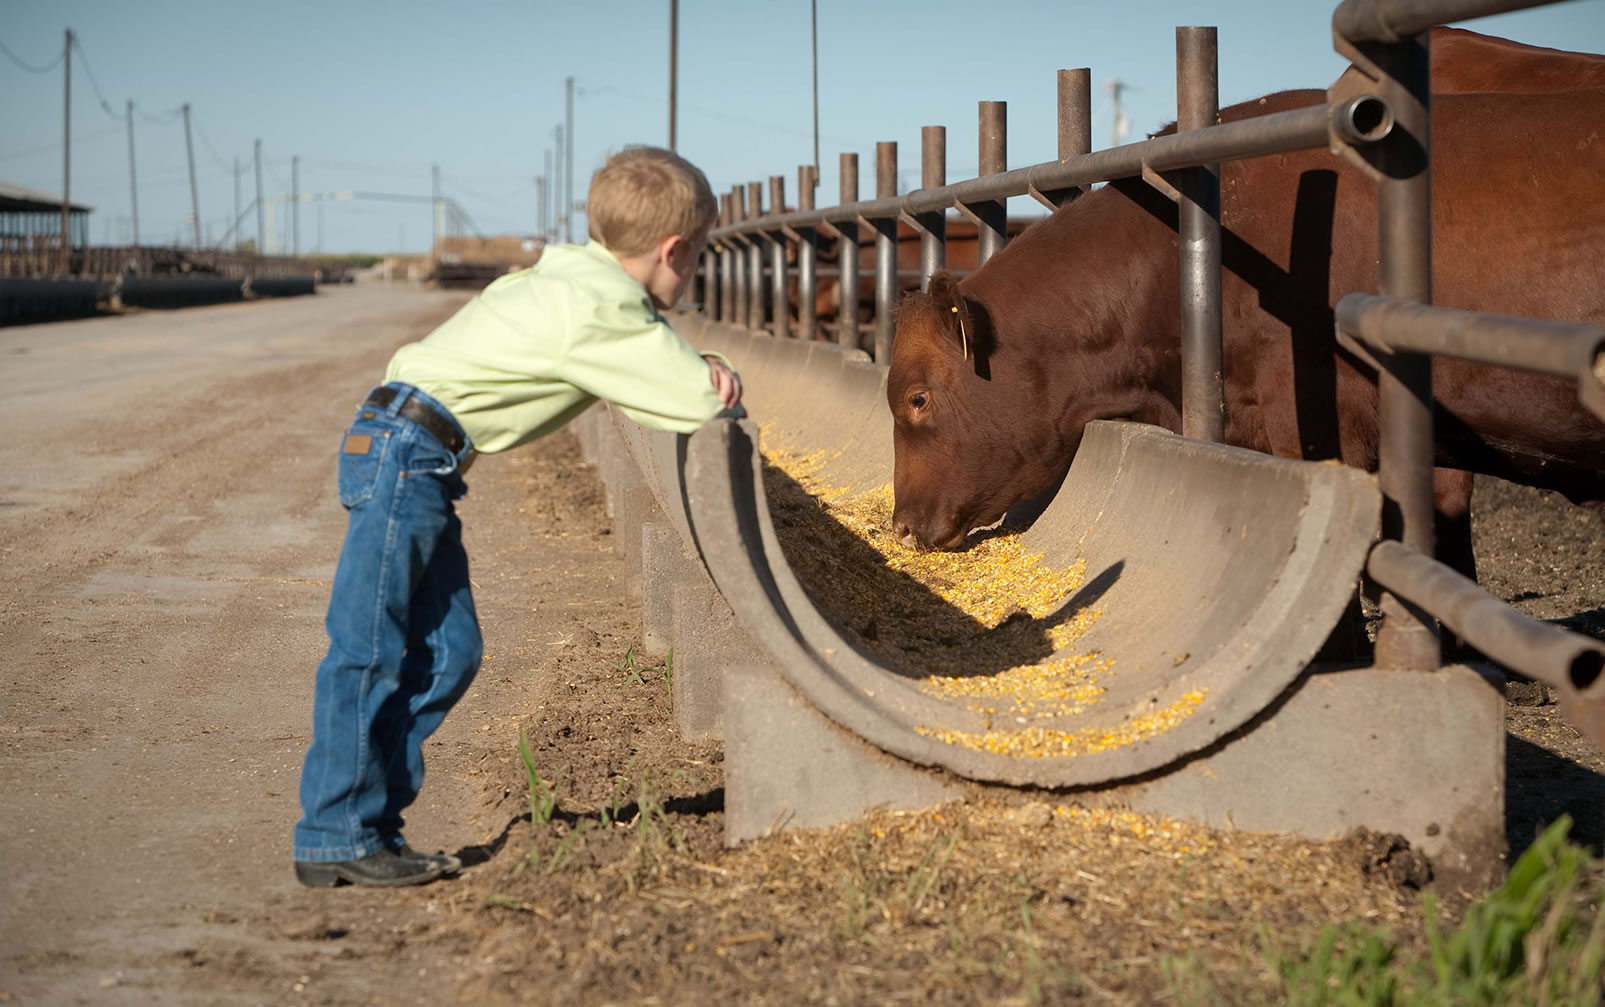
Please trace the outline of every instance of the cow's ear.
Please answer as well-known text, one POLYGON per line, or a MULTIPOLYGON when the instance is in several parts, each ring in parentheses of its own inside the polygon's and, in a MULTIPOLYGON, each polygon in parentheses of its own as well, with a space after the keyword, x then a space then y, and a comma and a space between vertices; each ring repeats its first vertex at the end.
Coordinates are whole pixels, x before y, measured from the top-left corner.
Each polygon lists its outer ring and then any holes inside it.
POLYGON ((928 287, 928 294, 939 317, 944 331, 966 359, 975 356, 975 328, 965 299, 959 290, 957 281, 949 272, 941 271, 932 275, 928 287))

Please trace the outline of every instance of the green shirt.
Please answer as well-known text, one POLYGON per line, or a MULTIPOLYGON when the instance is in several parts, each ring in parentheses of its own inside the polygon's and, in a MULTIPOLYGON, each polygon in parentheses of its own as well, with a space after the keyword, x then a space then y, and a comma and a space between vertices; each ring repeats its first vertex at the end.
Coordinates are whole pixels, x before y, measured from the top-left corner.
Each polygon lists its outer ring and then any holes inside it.
POLYGON ((680 338, 655 309, 645 288, 598 242, 547 247, 536 266, 498 278, 423 340, 401 347, 390 361, 385 380, 408 382, 425 391, 453 413, 479 452, 499 452, 554 431, 600 398, 620 406, 631 419, 657 429, 688 433, 723 411, 705 359, 680 338))

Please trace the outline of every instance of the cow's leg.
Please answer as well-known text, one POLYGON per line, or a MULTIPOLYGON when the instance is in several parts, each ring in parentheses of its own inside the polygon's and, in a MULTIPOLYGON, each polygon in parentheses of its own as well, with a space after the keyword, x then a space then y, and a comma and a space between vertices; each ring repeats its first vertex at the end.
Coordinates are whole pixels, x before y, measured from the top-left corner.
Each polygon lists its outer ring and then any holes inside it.
MULTIPOLYGON (((1435 557, 1472 581, 1476 581, 1476 567, 1472 544, 1471 503, 1474 473, 1458 469, 1436 468, 1433 474, 1435 517, 1435 557)), ((1446 658, 1459 661, 1475 659, 1479 656, 1478 651, 1445 627, 1442 632, 1443 652, 1446 658)))

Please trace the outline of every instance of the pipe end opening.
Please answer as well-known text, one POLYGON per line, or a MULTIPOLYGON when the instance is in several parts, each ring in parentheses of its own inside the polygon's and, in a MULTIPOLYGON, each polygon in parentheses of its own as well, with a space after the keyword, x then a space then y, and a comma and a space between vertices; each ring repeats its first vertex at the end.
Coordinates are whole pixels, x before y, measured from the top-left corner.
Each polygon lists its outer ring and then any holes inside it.
POLYGON ((1353 143, 1373 143, 1386 137, 1391 131, 1395 121, 1391 107, 1385 99, 1376 95, 1362 95, 1346 103, 1339 111, 1338 120, 1341 132, 1353 143))
POLYGON ((1578 653, 1571 661, 1568 670, 1568 678, 1572 686, 1579 692, 1585 692, 1598 681, 1605 670, 1605 653, 1595 650, 1585 650, 1578 653))

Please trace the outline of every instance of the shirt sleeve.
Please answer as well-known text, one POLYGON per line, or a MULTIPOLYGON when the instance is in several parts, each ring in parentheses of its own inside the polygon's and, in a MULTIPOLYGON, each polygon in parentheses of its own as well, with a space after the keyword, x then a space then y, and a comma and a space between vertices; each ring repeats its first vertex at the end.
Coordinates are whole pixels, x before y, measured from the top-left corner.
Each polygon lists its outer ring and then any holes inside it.
POLYGON ((595 304, 576 328, 566 354, 559 366, 561 379, 590 394, 615 404, 631 419, 654 429, 690 433, 725 409, 711 380, 707 361, 657 315, 619 305, 595 304))

